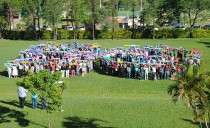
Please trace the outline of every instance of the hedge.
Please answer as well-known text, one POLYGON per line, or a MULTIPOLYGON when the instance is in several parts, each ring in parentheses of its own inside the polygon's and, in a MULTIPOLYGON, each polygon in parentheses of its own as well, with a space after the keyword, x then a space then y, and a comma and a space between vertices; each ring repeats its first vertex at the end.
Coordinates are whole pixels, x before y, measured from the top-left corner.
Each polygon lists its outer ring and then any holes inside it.
MULTIPOLYGON (((135 39, 148 38, 152 38, 154 34, 155 39, 156 38, 188 38, 189 36, 189 29, 184 30, 182 29, 174 29, 162 28, 157 31, 153 31, 148 29, 146 30, 135 30, 133 31, 134 37, 135 39)), ((2 32, 2 36, 4 39, 19 40, 36 40, 38 37, 38 32, 32 31, 16 31, 12 30, 12 31, 7 30, 3 30, 2 32)), ((132 36, 132 30, 120 29, 116 29, 114 33, 115 40, 116 39, 130 39, 132 36)), ((111 39, 112 37, 112 30, 104 29, 102 30, 96 30, 95 33, 95 37, 98 39, 111 39)), ((210 30, 196 29, 194 30, 193 31, 193 37, 196 38, 210 38, 210 30)), ((73 31, 71 31, 60 29, 62 30, 58 30, 58 39, 73 39, 74 35, 73 31)), ((78 31, 77 38, 80 39, 92 39, 93 35, 92 36, 92 31, 88 30, 84 31, 78 31)), ((44 40, 53 39, 53 31, 42 30, 41 33, 41 39, 46 39, 44 40)))

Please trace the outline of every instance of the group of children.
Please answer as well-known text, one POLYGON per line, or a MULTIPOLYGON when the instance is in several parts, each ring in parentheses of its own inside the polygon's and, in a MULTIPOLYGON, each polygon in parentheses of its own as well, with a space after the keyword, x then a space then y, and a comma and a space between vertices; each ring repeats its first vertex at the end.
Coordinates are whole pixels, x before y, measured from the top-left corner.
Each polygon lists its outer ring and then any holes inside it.
POLYGON ((176 76, 181 76, 188 68, 190 66, 200 65, 200 55, 201 57, 200 51, 194 49, 192 50, 188 50, 184 48, 176 48, 170 47, 166 45, 160 44, 152 46, 146 46, 143 48, 141 48, 137 45, 129 45, 125 47, 119 47, 115 49, 106 50, 106 51, 101 53, 102 55, 100 58, 100 63, 99 65, 104 72, 110 75, 116 76, 129 79, 131 78, 143 80, 149 80, 147 79, 156 80, 160 80, 175 79, 176 76))
POLYGON ((52 73, 60 70, 62 74, 62 77, 79 76, 79 75, 83 76, 88 73, 93 69, 94 64, 94 60, 98 55, 100 51, 100 46, 96 44, 85 44, 79 45, 76 43, 66 43, 68 44, 55 43, 51 44, 47 43, 43 43, 35 45, 34 45, 24 50, 21 50, 20 55, 20 57, 21 58, 6 62, 5 65, 7 68, 9 78, 13 77, 22 76, 28 72, 36 73, 40 71, 41 70, 48 69, 50 73, 52 73))

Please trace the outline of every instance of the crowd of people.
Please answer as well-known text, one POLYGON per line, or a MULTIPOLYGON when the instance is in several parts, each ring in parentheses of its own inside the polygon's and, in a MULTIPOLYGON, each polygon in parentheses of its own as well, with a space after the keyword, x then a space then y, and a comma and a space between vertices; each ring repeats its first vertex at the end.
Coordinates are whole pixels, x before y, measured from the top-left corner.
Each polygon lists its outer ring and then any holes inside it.
POLYGON ((20 58, 8 62, 4 64, 7 68, 9 78, 13 77, 22 76, 28 72, 36 73, 41 70, 48 69, 50 73, 60 70, 62 74, 62 77, 66 77, 83 76, 88 73, 93 69, 94 65, 94 60, 99 58, 100 62, 99 65, 102 70, 107 74, 124 78, 131 78, 143 80, 162 80, 173 79, 177 76, 179 76, 187 70, 190 65, 200 65, 200 59, 201 55, 200 51, 195 49, 189 50, 183 47, 177 48, 168 46, 161 43, 157 44, 154 44, 154 46, 145 46, 141 48, 139 45, 124 45, 124 47, 120 47, 108 49, 101 51, 99 44, 82 44, 80 45, 74 42, 70 43, 63 44, 59 43, 42 43, 35 45, 33 45, 26 49, 20 51, 20 58))
POLYGON ((100 63, 99 65, 104 72, 110 75, 116 76, 129 79, 131 78, 143 80, 149 80, 147 79, 156 80, 164 80, 171 79, 171 80, 175 79, 175 77, 179 76, 183 73, 191 66, 200 65, 200 59, 201 55, 199 50, 194 49, 190 50, 188 50, 182 47, 178 48, 172 47, 170 47, 161 43, 157 44, 154 44, 154 46, 146 46, 142 48, 139 47, 139 45, 126 45, 123 47, 119 47, 106 50, 101 52, 100 55, 100 63))
POLYGON ((13 61, 9 61, 4 65, 7 67, 8 75, 9 78, 16 77, 20 77, 27 73, 28 72, 36 73, 40 71, 41 70, 48 69, 50 73, 60 70, 62 74, 62 77, 79 76, 83 76, 88 73, 92 70, 94 65, 94 61, 98 56, 100 52, 100 46, 97 44, 86 44, 78 45, 77 43, 73 42, 71 43, 62 44, 60 43, 42 43, 35 45, 33 45, 26 49, 20 51, 19 59, 11 60, 13 61))

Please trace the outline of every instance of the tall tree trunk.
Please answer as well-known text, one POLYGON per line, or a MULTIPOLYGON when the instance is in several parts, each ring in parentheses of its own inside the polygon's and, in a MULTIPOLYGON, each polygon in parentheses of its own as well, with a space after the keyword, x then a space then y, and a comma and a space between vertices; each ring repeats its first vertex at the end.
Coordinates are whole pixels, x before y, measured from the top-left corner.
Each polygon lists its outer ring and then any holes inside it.
POLYGON ((115 33, 115 17, 114 19, 116 8, 116 3, 114 1, 112 4, 112 18, 111 16, 112 20, 112 40, 114 40, 115 36, 114 31, 115 33))
POLYGON ((132 21, 133 19, 132 24, 132 39, 134 39, 134 12, 135 14, 134 2, 133 5, 132 12, 133 14, 132 21))
POLYGON ((114 30, 115 32, 114 25, 114 19, 115 21, 114 16, 114 8, 112 11, 112 20, 111 18, 112 22, 112 40, 114 40, 114 30))
MULTIPOLYGON (((202 128, 202 124, 200 118, 199 119, 200 128, 202 128)), ((199 115, 198 109, 196 105, 196 114, 199 115)))
POLYGON ((9 7, 9 26, 10 30, 12 30, 12 26, 13 18, 13 9, 11 5, 9 7))
POLYGON ((193 38, 193 29, 194 28, 190 27, 190 33, 189 37, 192 38, 193 38))
POLYGON ((36 31, 36 27, 35 29, 36 23, 36 18, 37 17, 33 16, 33 30, 36 31))
POLYGON ((204 120, 205 118, 205 122, 206 128, 209 128, 208 123, 208 121, 206 116, 205 114, 204 120))
MULTIPOLYGON (((93 17, 92 24, 92 28, 93 34, 92 32, 93 36, 93 41, 95 38, 95 13, 96 9, 95 8, 95 4, 94 0, 92 0, 92 10, 91 8, 92 14, 92 19, 93 17)), ((100 0, 100 2, 101 2, 101 1, 100 0)))
POLYGON ((92 24, 93 29, 92 27, 93 33, 92 32, 93 35, 93 40, 95 40, 95 19, 94 21, 95 18, 93 16, 93 26, 92 24))
POLYGON ((66 17, 67 23, 66 21, 68 27, 69 23, 69 18, 68 13, 66 17))
POLYGON ((38 39, 41 39, 41 35, 40 26, 40 18, 38 14, 38 39))
POLYGON ((53 40, 55 41, 57 39, 56 36, 56 32, 55 21, 55 17, 53 17, 53 24, 52 22, 53 26, 53 40))
POLYGON ((76 29, 72 20, 71 18, 71 22, 73 29, 73 37, 74 35, 73 39, 76 39, 76 29))
POLYGON ((47 113, 48 117, 48 128, 51 128, 51 124, 50 113, 47 113))

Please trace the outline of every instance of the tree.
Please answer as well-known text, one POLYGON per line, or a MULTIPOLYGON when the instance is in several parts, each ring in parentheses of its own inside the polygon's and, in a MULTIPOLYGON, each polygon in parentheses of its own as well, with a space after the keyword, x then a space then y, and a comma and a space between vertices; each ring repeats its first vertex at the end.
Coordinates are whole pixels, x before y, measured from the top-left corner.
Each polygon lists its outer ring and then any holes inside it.
POLYGON ((28 77, 27 75, 23 80, 17 82, 18 87, 19 86, 22 86, 29 90, 30 92, 38 94, 41 99, 45 99, 46 101, 46 110, 48 118, 48 124, 49 128, 51 127, 50 113, 51 113, 58 109, 62 104, 62 93, 63 91, 66 87, 67 82, 65 80, 64 82, 60 84, 56 84, 60 78, 61 77, 61 73, 60 72, 56 72, 52 74, 50 74, 48 70, 45 70, 41 71, 36 74, 29 73, 28 77))
POLYGON ((201 127, 202 127, 201 121, 204 120, 206 127, 207 128, 209 128, 210 118, 210 93, 210 73, 204 71, 206 70, 202 69, 204 68, 204 65, 200 65, 203 67, 199 68, 198 66, 193 67, 191 64, 185 74, 178 78, 175 83, 169 86, 168 91, 169 94, 172 95, 172 99, 174 102, 175 104, 178 100, 182 99, 185 100, 186 103, 188 107, 192 109, 194 113, 194 120, 199 120, 201 127))
POLYGON ((147 20, 144 20, 148 23, 146 24, 151 24, 151 22, 153 27, 152 31, 153 29, 152 34, 153 32, 152 36, 153 40, 155 38, 154 34, 155 36, 155 29, 154 29, 157 24, 156 25, 157 19, 157 8, 159 4, 159 0, 147 0, 144 7, 145 7, 144 10, 143 14, 146 14, 143 16, 147 17, 145 19, 147 20))
POLYGON ((27 27, 31 29, 31 26, 35 32, 36 30, 36 18, 38 22, 38 32, 39 30, 38 38, 40 39, 41 34, 40 29, 40 22, 41 8, 40 10, 41 5, 43 2, 43 0, 26 0, 28 1, 24 1, 23 6, 23 12, 28 14, 27 19, 26 21, 30 23, 28 24, 25 25, 29 26, 27 27), (29 22, 31 22, 31 18, 32 20, 32 24, 29 22), (27 21, 28 20, 30 21, 27 21))
POLYGON ((42 15, 43 17, 46 21, 46 22, 50 23, 53 27, 54 36, 54 40, 57 40, 57 36, 58 22, 62 21, 61 20, 61 17, 63 12, 64 2, 66 1, 62 0, 45 0, 43 7, 43 11, 42 15))
POLYGON ((2 11, 1 9, 1 14, 5 20, 6 20, 10 30, 12 30, 13 26, 13 14, 14 16, 13 12, 20 12, 22 8, 21 4, 22 5, 24 1, 25 0, 1 0, 0 3, 1 7, 2 11))
POLYGON ((128 1, 120 1, 126 5, 128 5, 128 6, 130 10, 131 12, 132 10, 132 36, 133 40, 135 38, 134 35, 135 25, 134 22, 135 24, 134 20, 135 22, 135 17, 138 17, 136 16, 135 15, 136 12, 140 12, 140 6, 142 3, 141 2, 143 1, 135 0, 132 0, 128 1))
POLYGON ((101 8, 101 5, 102 1, 100 0, 101 1, 95 0, 86 0, 88 4, 88 8, 89 8, 91 14, 89 15, 91 15, 90 19, 92 24, 92 34, 93 38, 92 38, 94 41, 95 37, 95 29, 98 17, 99 7, 101 8))
POLYGON ((78 29, 79 25, 84 22, 84 21, 87 16, 84 14, 86 14, 85 5, 85 0, 67 0, 65 5, 67 10, 67 16, 70 16, 71 20, 70 19, 73 28, 74 34, 74 39, 77 39, 78 29))
POLYGON ((193 38, 193 27, 195 24, 197 20, 199 14, 203 11, 210 8, 210 4, 209 0, 183 0, 183 7, 184 5, 183 13, 187 14, 188 16, 188 18, 190 26, 190 38, 193 38))
POLYGON ((175 0, 177 1, 171 0, 162 0, 157 8, 158 8, 157 14, 158 18, 158 23, 161 27, 162 26, 165 24, 171 23, 175 21, 177 21, 179 24, 181 19, 181 15, 183 12, 184 6, 182 5, 183 0, 175 0))
POLYGON ((177 1, 171 0, 163 0, 159 8, 159 17, 161 17, 163 13, 166 14, 167 17, 166 17, 169 22, 177 20, 179 23, 181 15, 183 12, 185 16, 186 13, 189 22, 190 32, 190 38, 193 38, 193 27, 195 24, 199 16, 204 10, 208 10, 210 8, 210 4, 209 0, 175 0, 177 1))
POLYGON ((105 7, 109 10, 108 13, 110 17, 111 15, 110 21, 111 19, 111 24, 112 28, 111 26, 112 30, 112 39, 116 38, 115 37, 115 33, 114 35, 115 30, 115 26, 116 22, 115 18, 117 15, 117 0, 111 0, 107 1, 105 5, 107 6, 105 7))

